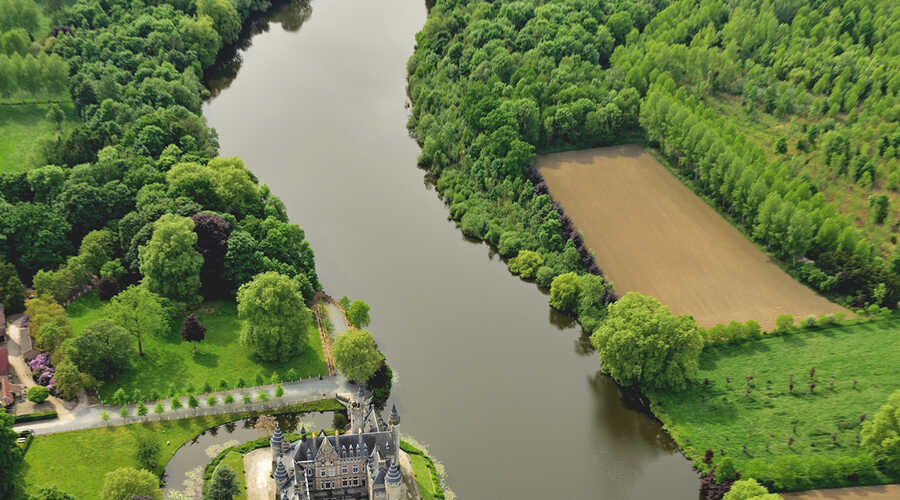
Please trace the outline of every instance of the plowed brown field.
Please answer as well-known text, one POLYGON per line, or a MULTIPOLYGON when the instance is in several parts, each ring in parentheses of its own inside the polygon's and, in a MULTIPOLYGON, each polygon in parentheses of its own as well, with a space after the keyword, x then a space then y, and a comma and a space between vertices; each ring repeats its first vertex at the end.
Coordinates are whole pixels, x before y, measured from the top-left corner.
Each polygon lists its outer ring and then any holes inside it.
POLYGON ((675 313, 689 313, 703 326, 754 319, 765 329, 772 329, 777 315, 790 314, 799 320, 811 314, 837 313, 845 310, 796 281, 778 267, 773 261, 639 146, 628 145, 551 154, 538 157, 537 166, 550 189, 552 197, 560 203, 584 237, 586 245, 594 252, 597 263, 614 285, 618 294, 635 291, 656 297, 675 313))

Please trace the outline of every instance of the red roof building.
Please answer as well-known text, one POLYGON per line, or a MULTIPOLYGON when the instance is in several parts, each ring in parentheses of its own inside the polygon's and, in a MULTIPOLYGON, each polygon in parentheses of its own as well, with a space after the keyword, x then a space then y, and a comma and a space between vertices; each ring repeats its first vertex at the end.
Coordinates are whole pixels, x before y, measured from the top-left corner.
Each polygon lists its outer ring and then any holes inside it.
POLYGON ((8 353, 8 349, 5 347, 0 347, 0 376, 6 376, 10 374, 10 367, 8 353))

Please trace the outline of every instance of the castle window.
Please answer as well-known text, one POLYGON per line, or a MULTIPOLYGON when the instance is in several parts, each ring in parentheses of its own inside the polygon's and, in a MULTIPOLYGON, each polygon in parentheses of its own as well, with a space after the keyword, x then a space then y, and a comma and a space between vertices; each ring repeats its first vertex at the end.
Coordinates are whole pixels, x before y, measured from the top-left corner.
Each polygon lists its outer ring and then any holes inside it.
POLYGON ((335 476, 335 467, 334 469, 333 467, 328 469, 328 476, 331 477, 335 476))
POLYGON ((347 487, 348 485, 348 481, 345 479, 343 479, 341 483, 342 483, 342 487, 347 487))
POLYGON ((352 471, 353 469, 353 473, 358 473, 359 471, 359 467, 358 465, 354 465, 352 471))
POLYGON ((320 471, 320 477, 326 477, 326 472, 324 469, 320 471))
POLYGON ((343 474, 347 474, 348 472, 348 467, 344 466, 341 469, 341 473, 343 474))

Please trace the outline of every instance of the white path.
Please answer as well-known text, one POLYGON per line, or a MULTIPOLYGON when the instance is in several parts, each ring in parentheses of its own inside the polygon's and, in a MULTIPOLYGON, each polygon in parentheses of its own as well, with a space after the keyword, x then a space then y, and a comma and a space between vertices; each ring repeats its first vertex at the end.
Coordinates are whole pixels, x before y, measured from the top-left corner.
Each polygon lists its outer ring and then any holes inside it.
POLYGON ((154 410, 156 402, 146 403, 148 415, 144 417, 137 416, 137 405, 129 405, 129 417, 122 419, 119 414, 121 406, 99 405, 79 406, 68 412, 67 417, 17 425, 13 427, 15 431, 31 430, 36 434, 48 434, 82 429, 166 420, 175 420, 197 416, 244 412, 273 410, 290 405, 327 398, 333 398, 339 394, 348 396, 357 390, 342 376, 329 376, 321 379, 315 378, 281 384, 285 394, 279 398, 274 397, 276 385, 252 387, 197 395, 200 405, 197 409, 187 408, 187 397, 180 398, 184 407, 178 410, 171 410, 171 398, 161 400, 166 411, 161 415, 155 415, 154 410), (271 399, 267 402, 256 402, 257 396, 260 390, 264 390, 271 399), (230 393, 235 399, 235 403, 228 405, 223 404, 224 396, 230 393), (215 395, 218 401, 217 405, 211 407, 206 403, 209 395, 215 395), (254 402, 250 404, 241 403, 242 396, 245 392, 252 397, 254 402), (102 416, 105 410, 109 415, 109 421, 104 423, 102 416))
POLYGON ((243 460, 244 460, 246 491, 247 500, 269 500, 275 497, 275 486, 274 481, 271 476, 271 470, 272 456, 270 448, 266 447, 255 450, 244 455, 243 460))

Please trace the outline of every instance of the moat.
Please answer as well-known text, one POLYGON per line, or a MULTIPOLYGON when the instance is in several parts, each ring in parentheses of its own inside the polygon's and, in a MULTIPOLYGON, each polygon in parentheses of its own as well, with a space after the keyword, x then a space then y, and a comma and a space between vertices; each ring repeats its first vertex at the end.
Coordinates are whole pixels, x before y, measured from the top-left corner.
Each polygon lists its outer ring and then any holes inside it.
POLYGON ((254 173, 286 202, 291 220, 303 227, 316 252, 318 272, 328 294, 364 299, 373 306, 371 330, 398 377, 392 394, 404 416, 404 431, 423 441, 447 469, 450 487, 462 498, 696 500, 699 483, 695 472, 656 422, 624 404, 615 383, 599 374, 600 363, 576 324, 551 312, 546 298, 536 287, 510 275, 504 263, 486 245, 467 241, 447 217, 448 211, 427 181, 427 173, 415 167, 419 148, 407 133, 406 63, 426 16, 426 3, 411 1, 352 2, 348 0, 323 0, 310 3, 292 2, 275 9, 267 29, 249 38, 223 74, 212 79, 217 94, 203 110, 219 134, 222 156, 241 156, 254 173))

